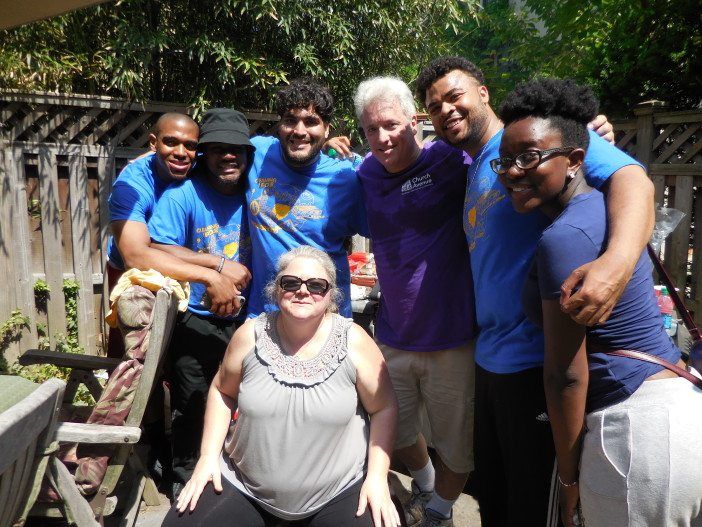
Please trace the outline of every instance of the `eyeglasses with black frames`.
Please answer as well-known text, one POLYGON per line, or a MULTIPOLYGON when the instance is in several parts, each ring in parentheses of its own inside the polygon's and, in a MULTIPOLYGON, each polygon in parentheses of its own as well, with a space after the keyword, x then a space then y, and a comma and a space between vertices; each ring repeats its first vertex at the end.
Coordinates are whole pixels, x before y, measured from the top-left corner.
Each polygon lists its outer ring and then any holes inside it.
POLYGON ((490 161, 490 165, 493 171, 499 175, 503 175, 507 173, 512 166, 516 164, 517 167, 523 170, 527 170, 535 168, 549 157, 556 155, 566 155, 571 153, 575 149, 572 147, 561 147, 545 150, 529 150, 520 154, 514 158, 508 157, 497 158, 490 161))
POLYGON ((305 280, 293 275, 282 275, 279 279, 279 285, 281 289, 287 292, 297 292, 304 283, 307 289, 310 294, 325 295, 330 288, 330 284, 328 280, 321 278, 309 278, 305 280))

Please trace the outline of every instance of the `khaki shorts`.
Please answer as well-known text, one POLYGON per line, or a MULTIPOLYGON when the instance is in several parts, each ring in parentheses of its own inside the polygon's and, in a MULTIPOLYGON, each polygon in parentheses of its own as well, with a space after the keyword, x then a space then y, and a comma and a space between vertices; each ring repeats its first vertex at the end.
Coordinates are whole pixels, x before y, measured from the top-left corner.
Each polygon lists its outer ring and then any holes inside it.
POLYGON ((423 406, 425 408, 432 445, 446 466, 452 471, 458 473, 469 473, 473 468, 473 433, 475 366, 474 356, 474 342, 462 346, 444 350, 427 352, 405 351, 378 343, 384 356, 398 401, 399 409, 398 432, 395 449, 412 446, 417 440, 422 427, 423 406))

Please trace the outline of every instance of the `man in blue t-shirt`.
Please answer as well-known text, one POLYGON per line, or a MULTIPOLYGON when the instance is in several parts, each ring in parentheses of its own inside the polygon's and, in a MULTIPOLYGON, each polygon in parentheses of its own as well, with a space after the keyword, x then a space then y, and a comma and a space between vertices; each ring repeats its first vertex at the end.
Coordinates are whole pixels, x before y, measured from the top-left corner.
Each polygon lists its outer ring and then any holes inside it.
MULTIPOLYGON (((242 182, 254 150, 249 139, 249 128, 245 117, 238 111, 222 108, 208 110, 203 119, 198 149, 202 153, 190 178, 167 189, 159 199, 148 227, 153 246, 184 261, 212 259, 218 263, 215 272, 220 273, 226 265, 235 262, 248 267, 251 259, 251 249, 242 182)), ((233 302, 214 311, 205 284, 192 280, 188 310, 176 323, 168 353, 171 375, 171 404, 174 414, 172 427, 174 498, 191 475, 197 460, 204 417, 206 395, 234 330, 245 319, 244 312, 231 314, 236 308, 233 302)), ((239 292, 246 296, 247 290, 240 286, 239 292)))
MULTIPOLYGON (((199 131, 198 126, 189 116, 177 113, 166 113, 158 119, 149 138, 152 154, 137 159, 126 166, 115 182, 109 199, 110 225, 113 235, 109 242, 107 271, 109 290, 113 288, 122 272, 128 268, 153 269, 177 279, 205 284, 212 301, 213 310, 234 309, 231 305, 236 302, 237 286, 244 288, 250 277, 248 269, 233 262, 227 264, 222 273, 215 272, 220 261, 214 258, 185 261, 151 247, 147 225, 156 204, 167 187, 186 178, 194 162, 199 131)), ((123 354, 120 334, 116 331, 110 333, 108 355, 119 357, 123 354)))
POLYGON ((328 253, 336 264, 339 289, 343 295, 339 312, 346 317, 352 317, 350 302, 350 274, 344 242, 346 238, 358 233, 367 235, 367 229, 360 185, 351 162, 331 158, 320 152, 328 135, 333 106, 333 99, 328 89, 312 79, 300 79, 279 90, 276 96, 276 109, 280 118, 277 137, 254 137, 252 142, 256 149, 248 179, 247 199, 253 255, 253 279, 248 312, 250 318, 275 307, 265 300, 264 287, 274 277, 277 260, 284 252, 301 245, 311 245, 328 253))
MULTIPOLYGON (((466 151, 474 160, 469 170, 464 213, 464 226, 470 251, 479 333, 476 345, 476 397, 475 440, 476 490, 483 526, 545 525, 549 505, 549 491, 554 471, 554 448, 546 410, 542 375, 543 337, 540 331, 528 322, 522 309, 521 292, 537 242, 546 222, 539 212, 523 215, 516 213, 490 166, 490 160, 499 157, 498 151, 503 126, 489 105, 489 95, 482 73, 475 65, 460 57, 443 57, 431 62, 421 73, 417 82, 418 97, 425 103, 436 132, 442 139, 466 151)), ((614 147, 592 136, 585 167, 589 181, 606 192, 611 230, 607 249, 597 260, 578 269, 564 283, 563 308, 580 323, 594 324, 606 319, 627 283, 652 230, 653 220, 653 187, 641 166, 614 147)))

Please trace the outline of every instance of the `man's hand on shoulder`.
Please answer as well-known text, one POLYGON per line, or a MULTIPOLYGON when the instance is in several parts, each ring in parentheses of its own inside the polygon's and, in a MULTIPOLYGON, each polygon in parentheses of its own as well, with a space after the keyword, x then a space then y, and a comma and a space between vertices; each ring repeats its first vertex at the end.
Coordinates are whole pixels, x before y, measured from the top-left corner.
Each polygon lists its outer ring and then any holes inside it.
POLYGON ((597 259, 574 270, 561 286, 561 309, 570 315, 579 324, 590 326, 604 323, 608 318, 623 292, 633 273, 635 265, 631 266, 627 260, 606 252, 597 259))
POLYGON ((615 145, 615 138, 613 125, 608 120, 606 116, 602 114, 595 116, 595 118, 588 124, 588 128, 610 143, 615 145))
POLYGON ((328 139, 323 145, 323 149, 326 153, 330 149, 334 149, 337 153, 337 157, 341 159, 350 159, 354 157, 354 153, 351 149, 351 144, 350 139, 346 136, 336 136, 328 139))

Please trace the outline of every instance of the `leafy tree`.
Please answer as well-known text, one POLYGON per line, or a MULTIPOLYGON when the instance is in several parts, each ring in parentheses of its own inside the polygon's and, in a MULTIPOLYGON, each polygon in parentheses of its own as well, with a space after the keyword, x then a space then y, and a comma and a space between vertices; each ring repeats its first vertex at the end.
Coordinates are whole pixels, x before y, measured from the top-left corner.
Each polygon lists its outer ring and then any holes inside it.
POLYGON ((482 65, 498 98, 521 80, 539 75, 551 75, 574 78, 592 85, 600 97, 603 109, 612 114, 626 114, 640 101, 656 98, 669 102, 672 107, 683 108, 699 105, 702 101, 702 11, 699 0, 595 0, 587 3, 577 0, 523 0, 521 9, 515 10, 507 0, 492 0, 478 17, 466 21, 458 34, 469 32, 473 38, 464 37, 454 43, 453 49, 482 65))
POLYGON ((401 71, 408 75, 431 56, 446 50, 444 33, 453 31, 473 13, 477 0, 441 0, 430 2, 423 0, 339 0, 332 2, 324 0, 126 0, 78 11, 61 17, 0 33, 0 88, 42 89, 123 96, 136 100, 185 101, 200 110, 215 105, 225 105, 248 109, 269 109, 274 88, 297 76, 312 75, 329 84, 343 109, 343 118, 350 120, 351 96, 358 81, 370 75, 401 71))

